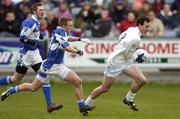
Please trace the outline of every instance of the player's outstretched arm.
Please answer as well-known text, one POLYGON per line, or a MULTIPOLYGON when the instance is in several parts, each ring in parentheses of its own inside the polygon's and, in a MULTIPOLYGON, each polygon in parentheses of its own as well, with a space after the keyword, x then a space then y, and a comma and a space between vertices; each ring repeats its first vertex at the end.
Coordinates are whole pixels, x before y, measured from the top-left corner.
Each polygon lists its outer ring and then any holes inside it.
POLYGON ((80 41, 80 37, 76 37, 70 36, 66 39, 70 42, 79 41, 80 41))
POLYGON ((66 52, 67 51, 73 53, 79 54, 81 57, 83 55, 83 51, 79 50, 76 49, 70 46, 67 46, 64 48, 66 52))
POLYGON ((68 36, 68 40, 69 42, 80 41, 86 43, 91 43, 90 39, 86 38, 74 37, 70 36, 69 38, 68 36))

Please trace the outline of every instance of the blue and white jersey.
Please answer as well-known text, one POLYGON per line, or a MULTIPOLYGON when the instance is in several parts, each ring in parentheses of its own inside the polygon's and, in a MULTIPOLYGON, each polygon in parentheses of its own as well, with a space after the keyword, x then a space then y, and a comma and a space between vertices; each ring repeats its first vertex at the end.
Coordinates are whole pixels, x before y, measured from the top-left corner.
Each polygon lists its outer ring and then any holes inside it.
MULTIPOLYGON (((35 15, 32 15, 31 17, 24 20, 21 25, 20 41, 23 42, 28 39, 33 41, 34 43, 35 44, 37 43, 35 42, 38 42, 40 35, 40 19, 39 21, 35 15)), ((27 50, 35 50, 37 49, 37 45, 30 44, 26 43, 25 43, 23 48, 27 50)))
POLYGON ((64 52, 65 54, 64 48, 67 46, 69 46, 69 42, 67 40, 68 36, 67 38, 67 34, 63 28, 59 27, 56 27, 58 28, 54 30, 51 36, 51 39, 48 51, 48 55, 46 60, 43 63, 43 67, 48 68, 46 69, 50 69, 51 68, 53 64, 62 64, 64 61, 64 52))

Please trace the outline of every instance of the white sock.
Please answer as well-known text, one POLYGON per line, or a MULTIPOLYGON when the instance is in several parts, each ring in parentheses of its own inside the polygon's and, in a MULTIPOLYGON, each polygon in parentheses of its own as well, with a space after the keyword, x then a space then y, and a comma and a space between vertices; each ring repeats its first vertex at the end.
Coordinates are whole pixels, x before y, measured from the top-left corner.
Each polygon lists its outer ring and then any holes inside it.
POLYGON ((79 99, 81 100, 77 100, 77 103, 81 103, 84 102, 84 99, 79 99))
POLYGON ((91 97, 91 95, 88 95, 90 96, 86 99, 85 104, 86 105, 91 105, 94 101, 91 97))
POLYGON ((137 93, 133 93, 129 90, 126 96, 126 99, 129 101, 133 101, 136 94, 137 93))

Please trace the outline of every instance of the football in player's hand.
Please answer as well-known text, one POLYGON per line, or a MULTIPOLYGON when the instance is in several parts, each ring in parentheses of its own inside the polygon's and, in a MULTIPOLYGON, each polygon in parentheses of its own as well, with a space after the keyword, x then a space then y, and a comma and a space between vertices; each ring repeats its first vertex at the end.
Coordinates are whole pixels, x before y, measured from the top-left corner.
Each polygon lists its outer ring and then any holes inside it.
POLYGON ((148 56, 148 53, 143 49, 138 49, 134 52, 135 58, 135 59, 138 63, 142 63, 147 60, 148 56))

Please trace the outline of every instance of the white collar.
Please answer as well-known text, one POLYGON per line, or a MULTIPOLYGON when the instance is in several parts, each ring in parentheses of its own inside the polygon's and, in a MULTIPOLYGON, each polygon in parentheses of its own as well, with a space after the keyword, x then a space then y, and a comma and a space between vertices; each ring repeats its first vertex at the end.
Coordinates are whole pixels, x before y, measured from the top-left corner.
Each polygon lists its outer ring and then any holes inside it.
POLYGON ((36 15, 33 14, 31 17, 33 19, 39 24, 40 24, 41 20, 38 19, 36 15))
POLYGON ((55 28, 60 29, 62 29, 65 33, 66 35, 66 37, 68 33, 67 33, 63 27, 58 26, 55 28))
POLYGON ((135 28, 139 35, 140 37, 142 34, 137 26, 135 28))
POLYGON ((65 31, 65 29, 63 27, 57 26, 57 29, 61 29, 65 31))

